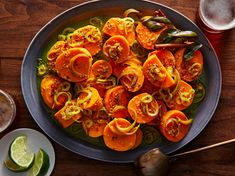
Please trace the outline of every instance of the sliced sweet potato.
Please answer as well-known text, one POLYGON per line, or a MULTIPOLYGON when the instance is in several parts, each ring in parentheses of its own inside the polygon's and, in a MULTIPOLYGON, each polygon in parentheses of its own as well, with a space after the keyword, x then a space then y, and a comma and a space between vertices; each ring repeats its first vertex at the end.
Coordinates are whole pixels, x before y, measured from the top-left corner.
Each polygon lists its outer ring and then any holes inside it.
POLYGON ((131 19, 129 18, 110 18, 105 24, 103 28, 103 33, 110 36, 119 35, 120 35, 124 36, 127 40, 129 42, 130 46, 132 46, 135 40, 134 22, 129 20, 131 19))
POLYGON ((127 90, 131 92, 135 92, 139 90, 142 86, 144 82, 144 76, 142 71, 139 67, 135 66, 129 66, 122 70, 122 71, 118 78, 120 78, 119 79, 121 83, 127 90))
POLYGON ((65 41, 57 41, 50 49, 47 54, 47 58, 49 62, 50 61, 56 60, 56 59, 62 52, 66 51, 69 47, 65 41))
POLYGON ((81 119, 83 128, 88 136, 93 137, 99 137, 103 135, 104 128, 105 128, 108 122, 109 121, 101 120, 96 119, 98 120, 96 120, 91 117, 85 116, 81 119))
POLYGON ((164 49, 160 50, 156 50, 148 54, 150 55, 148 56, 153 55, 155 54, 161 62, 166 69, 168 67, 175 68, 176 63, 175 58, 171 51, 164 49))
POLYGON ((175 82, 171 75, 169 73, 160 61, 156 55, 150 55, 146 61, 145 62, 143 66, 143 72, 146 79, 151 82, 154 86, 162 88, 168 88, 175 84, 175 82))
POLYGON ((66 110, 68 107, 69 106, 64 106, 64 107, 54 114, 54 118, 64 127, 62 128, 66 128, 73 124, 75 121, 79 120, 82 116, 81 110, 79 113, 72 116, 68 118, 63 115, 63 114, 66 110))
POLYGON ((104 79, 95 79, 89 83, 90 86, 96 88, 102 98, 104 98, 105 94, 106 94, 107 90, 115 86, 116 86, 116 78, 112 76, 108 77, 110 78, 104 79))
POLYGON ((137 148, 142 142, 143 138, 143 133, 141 129, 139 128, 136 132, 136 140, 135 145, 131 148, 133 149, 137 148))
POLYGON ((88 110, 96 111, 103 107, 103 104, 102 99, 99 94, 97 90, 93 87, 88 87, 83 89, 82 89, 80 93, 78 98, 77 103, 80 104, 83 109, 88 110))
POLYGON ((116 86, 112 88, 107 91, 104 98, 104 104, 108 112, 112 112, 115 107, 116 106, 121 105, 125 107, 127 106, 129 99, 129 95, 125 88, 122 86, 116 86))
POLYGON ((57 58, 61 53, 66 51, 66 50, 70 48, 68 44, 66 43, 68 42, 62 41, 57 41, 50 49, 47 54, 48 65, 49 65, 52 70, 55 70, 55 63, 57 58))
POLYGON ((52 75, 47 75, 46 78, 45 76, 41 82, 41 94, 44 101, 47 106, 52 109, 59 109, 63 107, 65 103, 68 99, 68 97, 61 95, 63 96, 58 97, 58 103, 56 103, 54 98, 57 93, 59 93, 58 87, 59 89, 60 85, 65 81, 60 78, 56 76, 52 75))
POLYGON ((192 104, 195 92, 195 91, 192 87, 192 86, 185 82, 186 81, 181 80, 179 86, 179 88, 176 94, 169 100, 171 101, 166 102, 166 105, 171 109, 179 110, 183 110, 190 106, 192 104))
POLYGON ((72 33, 68 42, 69 46, 73 48, 81 47, 87 49, 90 53, 92 56, 96 54, 101 50, 102 40, 102 36, 100 30, 94 26, 90 25, 88 25, 78 29, 72 33))
POLYGON ((82 48, 72 48, 68 50, 59 55, 57 59, 56 58, 55 68, 59 76, 66 80, 70 81, 71 82, 79 82, 83 81, 87 79, 89 75, 90 69, 92 62, 92 58, 88 51, 86 49, 82 48))
POLYGON ((186 61, 183 59, 185 50, 185 48, 183 48, 175 52, 176 65, 176 68, 180 74, 182 80, 187 81, 185 82, 190 82, 194 80, 197 80, 200 75, 201 75, 203 68, 203 56, 201 52, 201 51, 198 50, 194 52, 194 55, 190 60, 186 61))
POLYGON ((110 64, 108 64, 110 63, 104 60, 97 60, 96 63, 95 61, 91 67, 91 76, 95 77, 96 78, 106 79, 107 78, 111 76, 112 72, 112 68, 110 64))
POLYGON ((107 40, 103 46, 103 52, 106 57, 111 60, 113 60, 117 63, 121 63, 127 60, 128 60, 129 52, 130 54, 130 49, 129 44, 125 37, 124 37, 120 35, 114 35, 107 40))
POLYGON ((147 93, 143 93, 133 97, 129 102, 128 105, 128 111, 132 119, 138 123, 143 124, 147 123, 157 118, 159 109, 158 109, 159 107, 157 101, 152 96, 147 93))
POLYGON ((138 41, 142 47, 146 49, 153 50, 154 48, 154 46, 158 37, 159 37, 160 33, 166 29, 166 27, 163 28, 155 32, 150 31, 149 29, 140 22, 139 22, 136 28, 137 38, 138 41))
POLYGON ((122 63, 116 63, 115 61, 111 60, 109 62, 112 67, 112 74, 117 77, 120 75, 123 70, 124 69, 129 66, 133 66, 138 67, 141 69, 142 69, 142 63, 131 51, 130 53, 127 60, 122 63))
POLYGON ((114 118, 128 118, 130 116, 126 107, 125 106, 117 105, 117 107, 116 105, 112 111, 111 116, 114 118))
POLYGON ((192 119, 191 120, 187 118, 187 116, 182 112, 178 110, 170 110, 162 117, 161 121, 160 128, 159 128, 164 137, 165 137, 170 141, 174 142, 178 142, 184 138, 188 132, 192 119))
MULTIPOLYGON (((132 135, 118 134, 116 133, 111 130, 110 127, 112 128, 116 128, 115 124, 115 120, 113 120, 106 126, 104 130, 103 137, 105 144, 107 147, 116 151, 126 151, 132 149, 133 146, 134 148, 136 141, 136 133, 130 134, 132 135)), ((118 123, 121 127, 126 128, 124 127, 128 127, 132 124, 127 120, 122 118, 118 118, 118 123)))
POLYGON ((168 111, 166 106, 164 102, 160 100, 157 100, 159 108, 159 112, 156 118, 155 118, 151 121, 146 124, 152 126, 156 127, 159 127, 160 123, 160 121, 163 115, 168 111))
POLYGON ((147 93, 152 94, 157 91, 160 90, 160 87, 154 86, 149 80, 148 82, 148 78, 147 80, 145 77, 144 82, 140 90, 136 92, 135 96, 136 95, 143 93, 147 93))

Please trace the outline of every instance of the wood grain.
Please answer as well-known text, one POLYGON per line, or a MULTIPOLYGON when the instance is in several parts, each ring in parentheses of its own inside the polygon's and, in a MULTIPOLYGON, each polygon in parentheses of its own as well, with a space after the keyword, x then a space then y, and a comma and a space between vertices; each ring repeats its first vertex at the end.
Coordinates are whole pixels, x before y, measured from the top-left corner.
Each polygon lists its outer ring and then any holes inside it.
MULTIPOLYGON (((42 132, 41 130, 33 120, 30 115, 25 105, 21 90, 20 77, 20 72, 23 56, 30 42, 39 29, 54 17, 65 10, 75 5, 85 2, 85 0, 30 0, 0 0, 0 88, 10 93, 16 101, 17 107, 17 114, 16 119, 11 127, 4 132, 0 134, 1 137, 13 129, 23 127, 33 128, 42 132)), ((222 52, 219 59, 221 66, 223 78, 221 95, 218 107, 211 121, 199 136, 178 152, 193 149, 225 140, 230 139, 235 137, 235 62, 235 49, 234 45, 235 39, 235 31, 232 30, 225 33, 224 39, 220 46, 222 52)), ((173 162, 169 171, 169 176, 224 176, 235 176, 235 144, 228 145, 188 156, 182 157, 173 162)), ((56 164, 52 175, 60 176, 108 176, 113 175, 132 176, 136 175, 133 164, 117 164, 107 163, 86 158, 73 153, 63 148, 52 141, 56 152, 56 164)), ((199 0, 192 1, 190 0, 155 0, 155 1, 171 7, 182 13, 195 22, 199 0)))

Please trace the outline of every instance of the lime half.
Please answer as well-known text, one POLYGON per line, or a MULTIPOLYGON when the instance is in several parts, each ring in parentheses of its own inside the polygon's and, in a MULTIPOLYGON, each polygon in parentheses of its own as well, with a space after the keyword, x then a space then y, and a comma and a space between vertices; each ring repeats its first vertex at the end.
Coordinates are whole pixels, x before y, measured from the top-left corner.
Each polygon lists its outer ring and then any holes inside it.
POLYGON ((9 156, 12 161, 17 165, 24 168, 28 168, 31 167, 31 166, 34 161, 34 157, 35 157, 34 153, 31 152, 27 150, 27 137, 25 136, 20 136, 16 138, 15 139, 12 143, 11 143, 9 151, 9 156))
POLYGON ((42 149, 40 149, 36 156, 35 161, 32 168, 31 168, 30 172, 30 176, 34 176, 45 175, 47 172, 49 168, 50 164, 49 157, 47 153, 42 149))
POLYGON ((22 172, 27 170, 29 168, 22 167, 15 164, 12 160, 9 159, 5 161, 4 162, 5 167, 11 171, 16 172, 22 172))

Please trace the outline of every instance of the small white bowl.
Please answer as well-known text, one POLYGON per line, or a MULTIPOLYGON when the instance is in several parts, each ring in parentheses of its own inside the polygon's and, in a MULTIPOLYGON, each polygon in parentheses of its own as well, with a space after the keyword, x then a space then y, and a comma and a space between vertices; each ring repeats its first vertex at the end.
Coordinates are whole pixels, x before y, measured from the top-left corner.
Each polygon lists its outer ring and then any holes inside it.
POLYGON ((12 97, 7 93, 2 90, 0 90, 0 132, 4 131, 7 127, 9 127, 14 120, 16 113, 16 106, 14 101, 12 97))

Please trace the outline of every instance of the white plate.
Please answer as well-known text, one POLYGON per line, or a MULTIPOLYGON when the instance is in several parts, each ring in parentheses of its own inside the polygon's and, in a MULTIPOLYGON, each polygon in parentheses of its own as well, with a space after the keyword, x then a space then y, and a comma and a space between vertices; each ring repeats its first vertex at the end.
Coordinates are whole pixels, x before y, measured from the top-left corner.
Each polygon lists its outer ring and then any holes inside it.
POLYGON ((46 175, 47 176, 49 176, 53 170, 55 162, 55 154, 54 149, 52 145, 48 139, 41 133, 35 130, 27 128, 21 128, 13 131, 5 135, 0 141, 0 176, 25 176, 29 175, 29 171, 25 172, 17 173, 10 171, 4 166, 4 160, 9 157, 8 156, 8 150, 11 143, 15 138, 21 135, 26 135, 27 137, 27 143, 29 150, 37 154, 40 148, 42 148, 49 156, 50 162, 50 166, 46 175))

